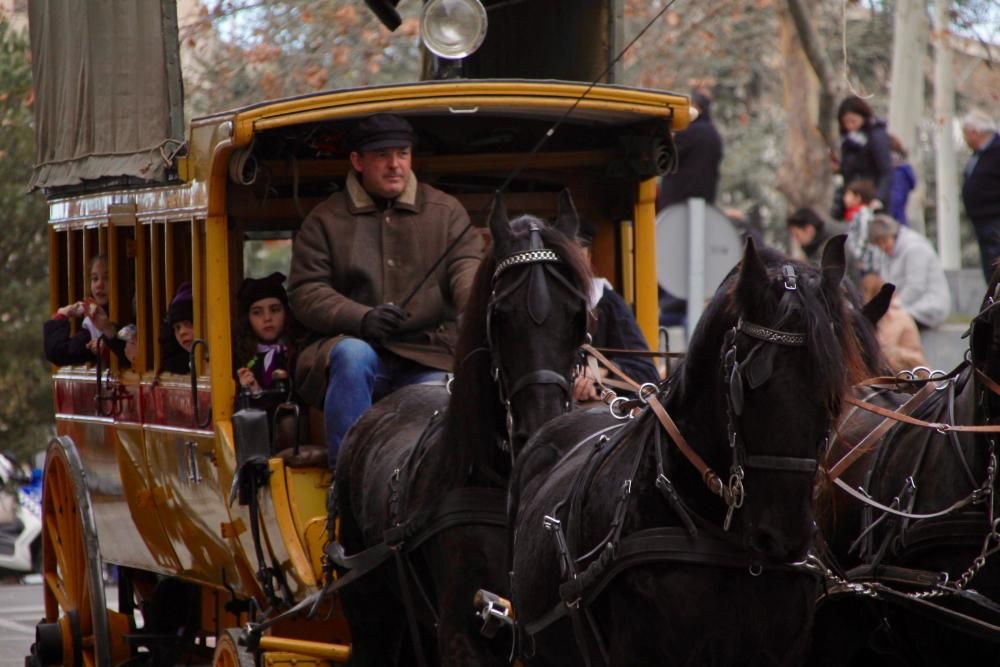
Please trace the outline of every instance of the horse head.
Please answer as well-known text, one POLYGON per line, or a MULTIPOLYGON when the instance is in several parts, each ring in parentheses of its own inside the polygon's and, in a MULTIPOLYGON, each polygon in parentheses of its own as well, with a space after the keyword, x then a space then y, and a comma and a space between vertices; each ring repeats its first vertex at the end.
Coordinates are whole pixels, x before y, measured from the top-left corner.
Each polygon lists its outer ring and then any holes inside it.
POLYGON ((560 195, 559 214, 553 226, 532 215, 522 215, 509 222, 502 198, 497 195, 490 213, 489 225, 493 239, 492 256, 492 287, 487 317, 487 334, 494 378, 507 414, 507 438, 514 456, 530 436, 552 417, 568 411, 572 402, 572 370, 576 362, 576 351, 586 336, 591 273, 575 242, 578 220, 567 191, 560 195))
POLYGON ((706 424, 715 424, 716 435, 705 459, 715 470, 727 470, 722 493, 728 516, 724 521, 746 547, 778 562, 802 557, 810 545, 814 529, 813 489, 820 459, 825 450, 831 425, 848 385, 849 369, 861 363, 841 285, 845 270, 844 236, 828 242, 820 270, 785 258, 762 257, 748 239, 742 262, 716 294, 694 334, 682 381, 688 393, 697 382, 709 384, 704 390, 712 393, 695 404, 706 424), (704 373, 702 369, 722 366, 722 373, 704 373))

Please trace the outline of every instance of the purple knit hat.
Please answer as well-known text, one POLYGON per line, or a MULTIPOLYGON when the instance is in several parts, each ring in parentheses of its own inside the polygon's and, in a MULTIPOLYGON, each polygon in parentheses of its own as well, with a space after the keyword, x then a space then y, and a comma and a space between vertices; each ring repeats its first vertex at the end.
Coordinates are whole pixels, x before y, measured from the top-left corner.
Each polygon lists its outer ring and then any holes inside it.
POLYGON ((188 281, 179 286, 169 306, 167 313, 167 324, 172 328, 177 322, 188 321, 193 321, 193 299, 192 286, 188 281))

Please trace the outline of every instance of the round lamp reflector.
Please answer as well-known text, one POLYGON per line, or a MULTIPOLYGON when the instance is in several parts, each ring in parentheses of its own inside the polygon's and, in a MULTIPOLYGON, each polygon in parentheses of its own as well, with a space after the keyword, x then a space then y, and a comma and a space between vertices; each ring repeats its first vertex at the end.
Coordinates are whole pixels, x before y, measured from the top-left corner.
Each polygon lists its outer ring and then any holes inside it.
POLYGON ((475 52, 481 45, 486 35, 487 23, 487 12, 479 0, 430 0, 424 7, 420 22, 421 39, 426 48, 438 57, 449 59, 461 59, 475 52))

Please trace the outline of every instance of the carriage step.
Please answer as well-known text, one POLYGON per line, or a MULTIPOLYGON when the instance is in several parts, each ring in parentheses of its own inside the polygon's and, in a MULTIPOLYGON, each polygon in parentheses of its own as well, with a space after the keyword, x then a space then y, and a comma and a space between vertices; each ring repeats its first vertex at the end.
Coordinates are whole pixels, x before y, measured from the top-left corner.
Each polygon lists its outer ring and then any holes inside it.
POLYGON ((475 595, 473 603, 477 615, 484 620, 480 633, 491 640, 502 627, 513 627, 514 623, 513 607, 510 601, 500 596, 480 588, 475 595))

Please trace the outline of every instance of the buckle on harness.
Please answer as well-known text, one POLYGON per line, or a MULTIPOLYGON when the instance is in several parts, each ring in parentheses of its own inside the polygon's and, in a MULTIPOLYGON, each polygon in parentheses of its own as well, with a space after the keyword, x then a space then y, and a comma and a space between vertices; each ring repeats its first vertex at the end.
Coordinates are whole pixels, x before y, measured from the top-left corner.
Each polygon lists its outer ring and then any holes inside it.
POLYGON ((483 619, 483 624, 480 630, 480 634, 489 639, 494 638, 498 630, 504 627, 514 628, 514 621, 511 602, 496 594, 480 588, 474 597, 473 604, 477 610, 476 615, 483 619))

